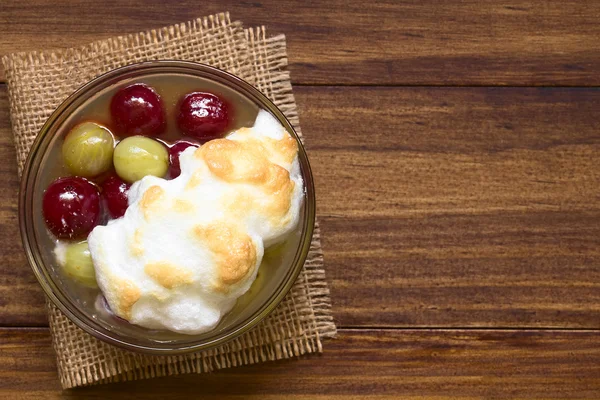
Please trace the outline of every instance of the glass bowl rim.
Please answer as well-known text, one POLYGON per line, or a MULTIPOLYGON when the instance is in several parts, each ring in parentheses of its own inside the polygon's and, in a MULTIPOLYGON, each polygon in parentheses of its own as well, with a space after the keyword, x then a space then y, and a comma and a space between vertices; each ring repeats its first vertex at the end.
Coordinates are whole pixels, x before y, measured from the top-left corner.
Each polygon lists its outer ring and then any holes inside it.
POLYGON ((157 60, 131 64, 111 70, 94 78, 78 88, 54 110, 39 132, 32 145, 23 168, 19 194, 19 223, 22 242, 29 264, 46 295, 66 316, 80 328, 97 339, 124 349, 147 354, 162 355, 172 355, 188 353, 213 348, 236 338, 253 328, 271 313, 283 299, 297 280, 307 257, 312 239, 315 221, 315 198, 313 177, 308 158, 302 142, 292 125, 279 108, 259 90, 244 80, 230 73, 208 65, 189 61, 175 60, 157 60), (73 304, 53 280, 50 273, 42 261, 38 251, 33 228, 33 217, 27 212, 28 206, 33 204, 33 191, 31 187, 35 183, 40 164, 49 144, 47 137, 50 132, 56 132, 62 124, 61 117, 65 118, 98 90, 103 89, 128 77, 141 77, 148 74, 164 72, 187 72, 223 83, 231 89, 248 97, 275 116, 297 141, 298 145, 300 165, 304 182, 305 215, 300 242, 293 261, 284 277, 283 281, 261 306, 249 317, 243 321, 234 325, 234 329, 223 332, 207 341, 195 342, 191 340, 180 346, 148 346, 121 339, 118 334, 95 323, 86 313, 76 307, 68 307, 73 304))

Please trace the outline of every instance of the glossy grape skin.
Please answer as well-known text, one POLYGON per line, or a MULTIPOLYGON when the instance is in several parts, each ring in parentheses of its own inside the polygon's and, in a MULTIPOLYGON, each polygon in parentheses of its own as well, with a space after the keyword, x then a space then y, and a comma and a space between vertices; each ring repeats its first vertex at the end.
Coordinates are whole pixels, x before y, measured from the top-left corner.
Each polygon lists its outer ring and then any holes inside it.
POLYGON ((114 139, 110 131, 106 128, 94 122, 83 122, 72 129, 67 135, 63 143, 62 150, 63 160, 71 172, 76 175, 90 178, 98 175, 106 171, 111 168, 114 146, 114 139))
POLYGON ((128 191, 131 185, 123 181, 122 179, 115 175, 110 175, 102 184, 102 194, 105 200, 109 212, 112 218, 118 218, 123 216, 128 206, 128 191))
POLYGON ((133 136, 124 139, 116 146, 113 157, 113 161, 115 169, 120 178, 127 182, 132 183, 143 178, 144 176, 149 175, 160 177, 164 177, 167 171, 169 164, 169 156, 167 148, 161 143, 155 140, 142 136, 133 136))
POLYGON ((171 178, 175 178, 180 175, 181 172, 180 165, 179 155, 186 149, 190 147, 199 147, 198 144, 185 141, 178 141, 172 145, 169 149, 170 167, 169 169, 171 178))
POLYGON ((193 137, 204 143, 205 142, 223 136, 230 122, 230 116, 229 105, 216 95, 208 92, 193 92, 184 96, 179 103, 177 119, 178 127, 183 134, 193 137))
POLYGON ((110 109, 113 122, 119 135, 126 136, 136 135, 155 136, 162 134, 166 127, 166 121, 163 103, 157 92, 149 86, 144 84, 138 83, 126 87, 118 91, 111 100, 110 109))
POLYGON ((89 249, 87 241, 76 243, 70 243, 65 245, 64 254, 64 259, 62 260, 61 267, 66 275, 80 283, 93 288, 97 287, 97 284, 95 274, 95 270, 89 249))
POLYGON ((85 237, 98 223, 100 212, 100 195, 96 186, 82 177, 64 177, 54 181, 49 185, 44 194, 42 204, 42 211, 47 227, 56 237, 72 239, 85 237))

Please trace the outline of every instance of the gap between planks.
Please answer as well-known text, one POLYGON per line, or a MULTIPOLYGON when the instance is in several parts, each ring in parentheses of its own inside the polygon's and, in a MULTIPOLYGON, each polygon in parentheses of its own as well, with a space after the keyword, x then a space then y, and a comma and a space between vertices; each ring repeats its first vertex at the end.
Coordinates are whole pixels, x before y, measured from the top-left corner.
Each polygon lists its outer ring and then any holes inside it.
MULTIPOLYGON (((588 333, 600 333, 600 328, 588 328, 550 327, 530 327, 526 326, 520 327, 508 327, 504 326, 496 327, 449 327, 433 326, 429 327, 425 326, 396 326, 396 327, 372 325, 356 326, 349 325, 347 326, 337 326, 338 331, 343 332, 378 331, 382 332, 387 331, 393 332, 404 331, 408 332, 415 331, 425 331, 448 332, 464 331, 473 332, 520 332, 524 331, 535 332, 548 332, 546 333, 559 332, 588 333)), ((13 330, 16 331, 20 330, 27 331, 45 331, 50 329, 47 325, 41 326, 20 326, 0 325, 0 330, 9 331, 13 330)))
MULTIPOLYGON (((499 84, 497 85, 481 84, 482 85, 474 84, 446 84, 442 85, 438 84, 385 84, 363 83, 354 83, 350 84, 340 83, 296 83, 292 82, 293 87, 298 87, 345 88, 430 88, 495 88, 506 89, 529 88, 542 88, 559 89, 563 88, 572 89, 596 89, 600 88, 600 85, 590 85, 586 86, 578 85, 515 85, 514 84, 508 85, 499 84)), ((0 88, 7 85, 6 80, 0 78, 0 88)))

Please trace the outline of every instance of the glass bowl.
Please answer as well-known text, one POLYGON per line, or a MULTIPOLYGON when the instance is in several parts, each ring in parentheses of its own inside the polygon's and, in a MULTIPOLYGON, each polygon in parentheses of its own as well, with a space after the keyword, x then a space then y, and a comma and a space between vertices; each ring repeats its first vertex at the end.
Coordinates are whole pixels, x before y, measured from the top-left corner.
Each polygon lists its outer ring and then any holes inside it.
MULTIPOLYGON (((103 341, 130 350, 150 354, 179 354, 211 348, 235 338, 251 329, 270 313, 290 290, 300 272, 309 251, 315 221, 315 196, 312 176, 306 152, 291 124, 274 104, 255 88, 241 79, 223 71, 198 63, 179 61, 151 61, 118 68, 98 77, 81 87, 56 109, 42 128, 31 149, 22 176, 19 204, 19 220, 22 239, 28 260, 46 295, 69 319, 86 332, 103 341), (234 307, 213 330, 199 335, 187 335, 139 327, 112 315, 107 309, 98 289, 85 288, 63 275, 54 258, 54 239, 46 229, 41 210, 42 197, 45 189, 52 180, 67 173, 61 169, 60 150, 64 136, 70 127, 77 123, 82 111, 91 104, 98 104, 117 89, 134 82, 150 82, 172 76, 183 87, 189 82, 189 91, 209 87, 227 93, 248 106, 244 111, 249 117, 260 109, 269 110, 298 142, 300 165, 305 187, 300 222, 295 230, 283 244, 277 245, 275 251, 267 250, 256 280, 248 292, 239 299, 234 307)), ((166 107, 172 104, 169 99, 165 99, 166 107)))

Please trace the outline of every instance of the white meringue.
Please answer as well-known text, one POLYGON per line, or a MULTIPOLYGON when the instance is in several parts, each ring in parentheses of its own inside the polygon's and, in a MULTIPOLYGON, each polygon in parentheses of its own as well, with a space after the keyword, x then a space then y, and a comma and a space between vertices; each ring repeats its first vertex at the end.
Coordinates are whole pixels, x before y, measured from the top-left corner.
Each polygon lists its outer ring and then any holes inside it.
POLYGON ((113 312, 135 324, 153 329, 164 329, 187 334, 197 334, 211 330, 249 288, 254 280, 266 247, 284 239, 298 224, 303 196, 303 184, 298 161, 298 145, 273 116, 264 110, 259 112, 254 127, 239 129, 225 138, 211 141, 197 149, 189 148, 180 155, 181 175, 170 181, 148 175, 133 185, 129 193, 129 206, 124 216, 94 229, 87 239, 96 271, 97 281, 113 312))

